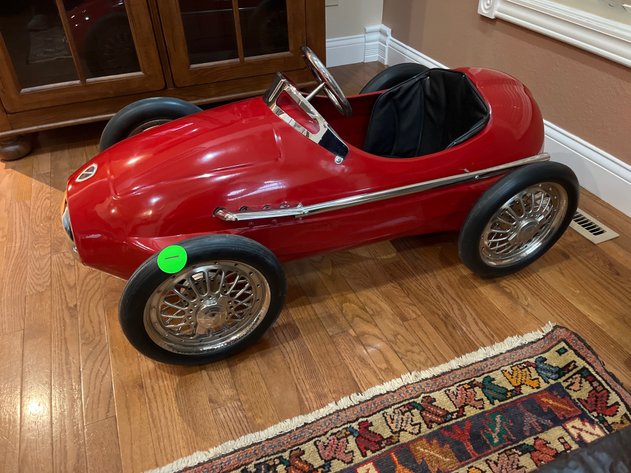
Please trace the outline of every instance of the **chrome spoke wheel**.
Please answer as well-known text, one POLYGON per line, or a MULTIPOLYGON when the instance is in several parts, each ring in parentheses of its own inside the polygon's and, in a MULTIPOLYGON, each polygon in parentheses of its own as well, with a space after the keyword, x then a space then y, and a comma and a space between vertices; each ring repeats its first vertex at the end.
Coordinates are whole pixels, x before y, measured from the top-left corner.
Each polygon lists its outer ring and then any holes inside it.
POLYGON ((536 252, 553 238, 562 224, 568 208, 568 193, 562 185, 554 182, 543 182, 526 188, 512 197, 506 202, 493 214, 483 231, 479 244, 480 255, 483 262, 489 266, 500 267, 512 265, 521 261, 536 252))
POLYGON ((173 353, 189 355, 210 353, 235 345, 254 331, 264 319, 269 309, 271 297, 270 286, 261 272, 252 266, 241 262, 225 260, 218 260, 195 265, 167 278, 151 295, 145 307, 143 320, 146 332, 157 345, 173 353))

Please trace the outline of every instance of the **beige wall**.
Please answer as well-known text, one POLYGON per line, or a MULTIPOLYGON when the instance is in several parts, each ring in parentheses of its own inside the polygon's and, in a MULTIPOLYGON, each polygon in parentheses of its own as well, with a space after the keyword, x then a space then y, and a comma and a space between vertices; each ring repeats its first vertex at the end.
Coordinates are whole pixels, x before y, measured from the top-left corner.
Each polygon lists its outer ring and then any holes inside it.
POLYGON ((382 20, 383 0, 337 0, 338 6, 326 6, 326 39, 363 34, 366 26, 381 24, 382 20))
POLYGON ((477 0, 384 0, 383 23, 392 28, 393 37, 451 67, 466 66, 480 66, 498 69, 513 75, 529 86, 541 107, 545 118, 630 164, 631 160, 631 69, 545 36, 504 21, 484 18, 477 14, 477 0))

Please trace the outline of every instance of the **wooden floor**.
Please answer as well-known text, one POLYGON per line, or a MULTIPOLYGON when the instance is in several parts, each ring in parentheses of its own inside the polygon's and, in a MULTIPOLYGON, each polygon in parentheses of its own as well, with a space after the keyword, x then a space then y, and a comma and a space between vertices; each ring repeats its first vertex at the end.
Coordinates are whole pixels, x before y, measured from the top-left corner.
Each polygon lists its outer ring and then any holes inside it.
MULTIPOLYGON (((206 449, 297 415, 307 413, 337 399, 414 370, 421 370, 514 335, 532 331, 552 320, 575 330, 595 348, 610 369, 627 385, 631 387, 631 221, 585 192, 580 205, 622 235, 597 247, 570 230, 542 260, 520 273, 494 282, 475 278, 458 260, 455 235, 402 239, 288 264, 289 288, 287 305, 277 323, 255 347, 231 359, 197 369, 161 365, 142 357, 127 343, 117 323, 117 303, 124 282, 77 264, 71 255, 59 223, 59 209, 67 176, 95 153, 100 126, 87 126, 42 134, 39 147, 28 159, 0 165, 0 471, 135 472, 165 464, 199 449, 206 449)), ((379 65, 342 66, 334 71, 348 92, 357 91, 378 69, 379 65)))

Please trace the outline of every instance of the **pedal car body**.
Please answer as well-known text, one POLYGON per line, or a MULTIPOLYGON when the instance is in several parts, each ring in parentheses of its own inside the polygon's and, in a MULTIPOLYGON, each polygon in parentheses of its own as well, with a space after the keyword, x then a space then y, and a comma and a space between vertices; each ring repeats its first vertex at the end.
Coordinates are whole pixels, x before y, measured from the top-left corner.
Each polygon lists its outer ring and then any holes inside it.
MULTIPOLYGON (((348 97, 339 96, 323 71, 315 71, 328 97, 301 93, 280 73, 264 97, 248 99, 187 116, 147 130, 111 146, 73 174, 68 181, 64 218, 65 226, 83 263, 120 277, 140 280, 131 292, 136 301, 140 285, 143 303, 122 319, 140 319, 125 332, 143 353, 166 362, 205 362, 231 352, 272 323, 260 322, 262 308, 249 307, 249 325, 243 330, 245 316, 233 313, 224 304, 242 287, 210 289, 212 279, 241 273, 230 264, 239 260, 239 254, 224 255, 216 239, 207 249, 196 249, 199 242, 218 235, 231 248, 243 241, 255 241, 275 263, 401 236, 460 230, 470 234, 460 248, 464 262, 475 271, 490 277, 513 271, 537 258, 561 235, 576 205, 576 178, 554 174, 546 177, 549 156, 543 153, 544 130, 541 113, 529 90, 517 80, 501 72, 478 68, 465 68, 454 70, 431 70, 407 80, 393 89, 348 97), (161 249, 190 241, 197 266, 186 266, 182 277, 164 275, 155 264, 161 249), (479 204, 487 192, 517 170, 524 175, 508 184, 479 204), (217 321, 221 311, 221 323, 200 330, 201 319, 217 321), (203 292, 226 297, 205 298, 203 292), (156 299, 156 292, 172 296, 156 299), (140 331, 142 340, 132 340, 140 331)), ((245 256, 245 264, 256 269, 245 293, 262 302, 265 312, 273 311, 275 290, 284 298, 284 275, 256 294, 255 281, 267 280, 264 264, 245 256)), ((123 298, 121 312, 131 303, 123 298)))

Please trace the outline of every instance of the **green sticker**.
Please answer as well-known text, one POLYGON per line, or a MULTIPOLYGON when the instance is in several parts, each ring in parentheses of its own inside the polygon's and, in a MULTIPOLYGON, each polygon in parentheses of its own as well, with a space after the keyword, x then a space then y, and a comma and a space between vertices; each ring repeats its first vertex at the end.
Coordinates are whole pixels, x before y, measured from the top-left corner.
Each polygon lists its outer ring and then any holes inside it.
POLYGON ((159 253, 157 261, 158 267, 164 272, 170 274, 174 274, 182 270, 185 266, 187 262, 187 252, 182 246, 176 245, 172 245, 165 248, 159 253))

